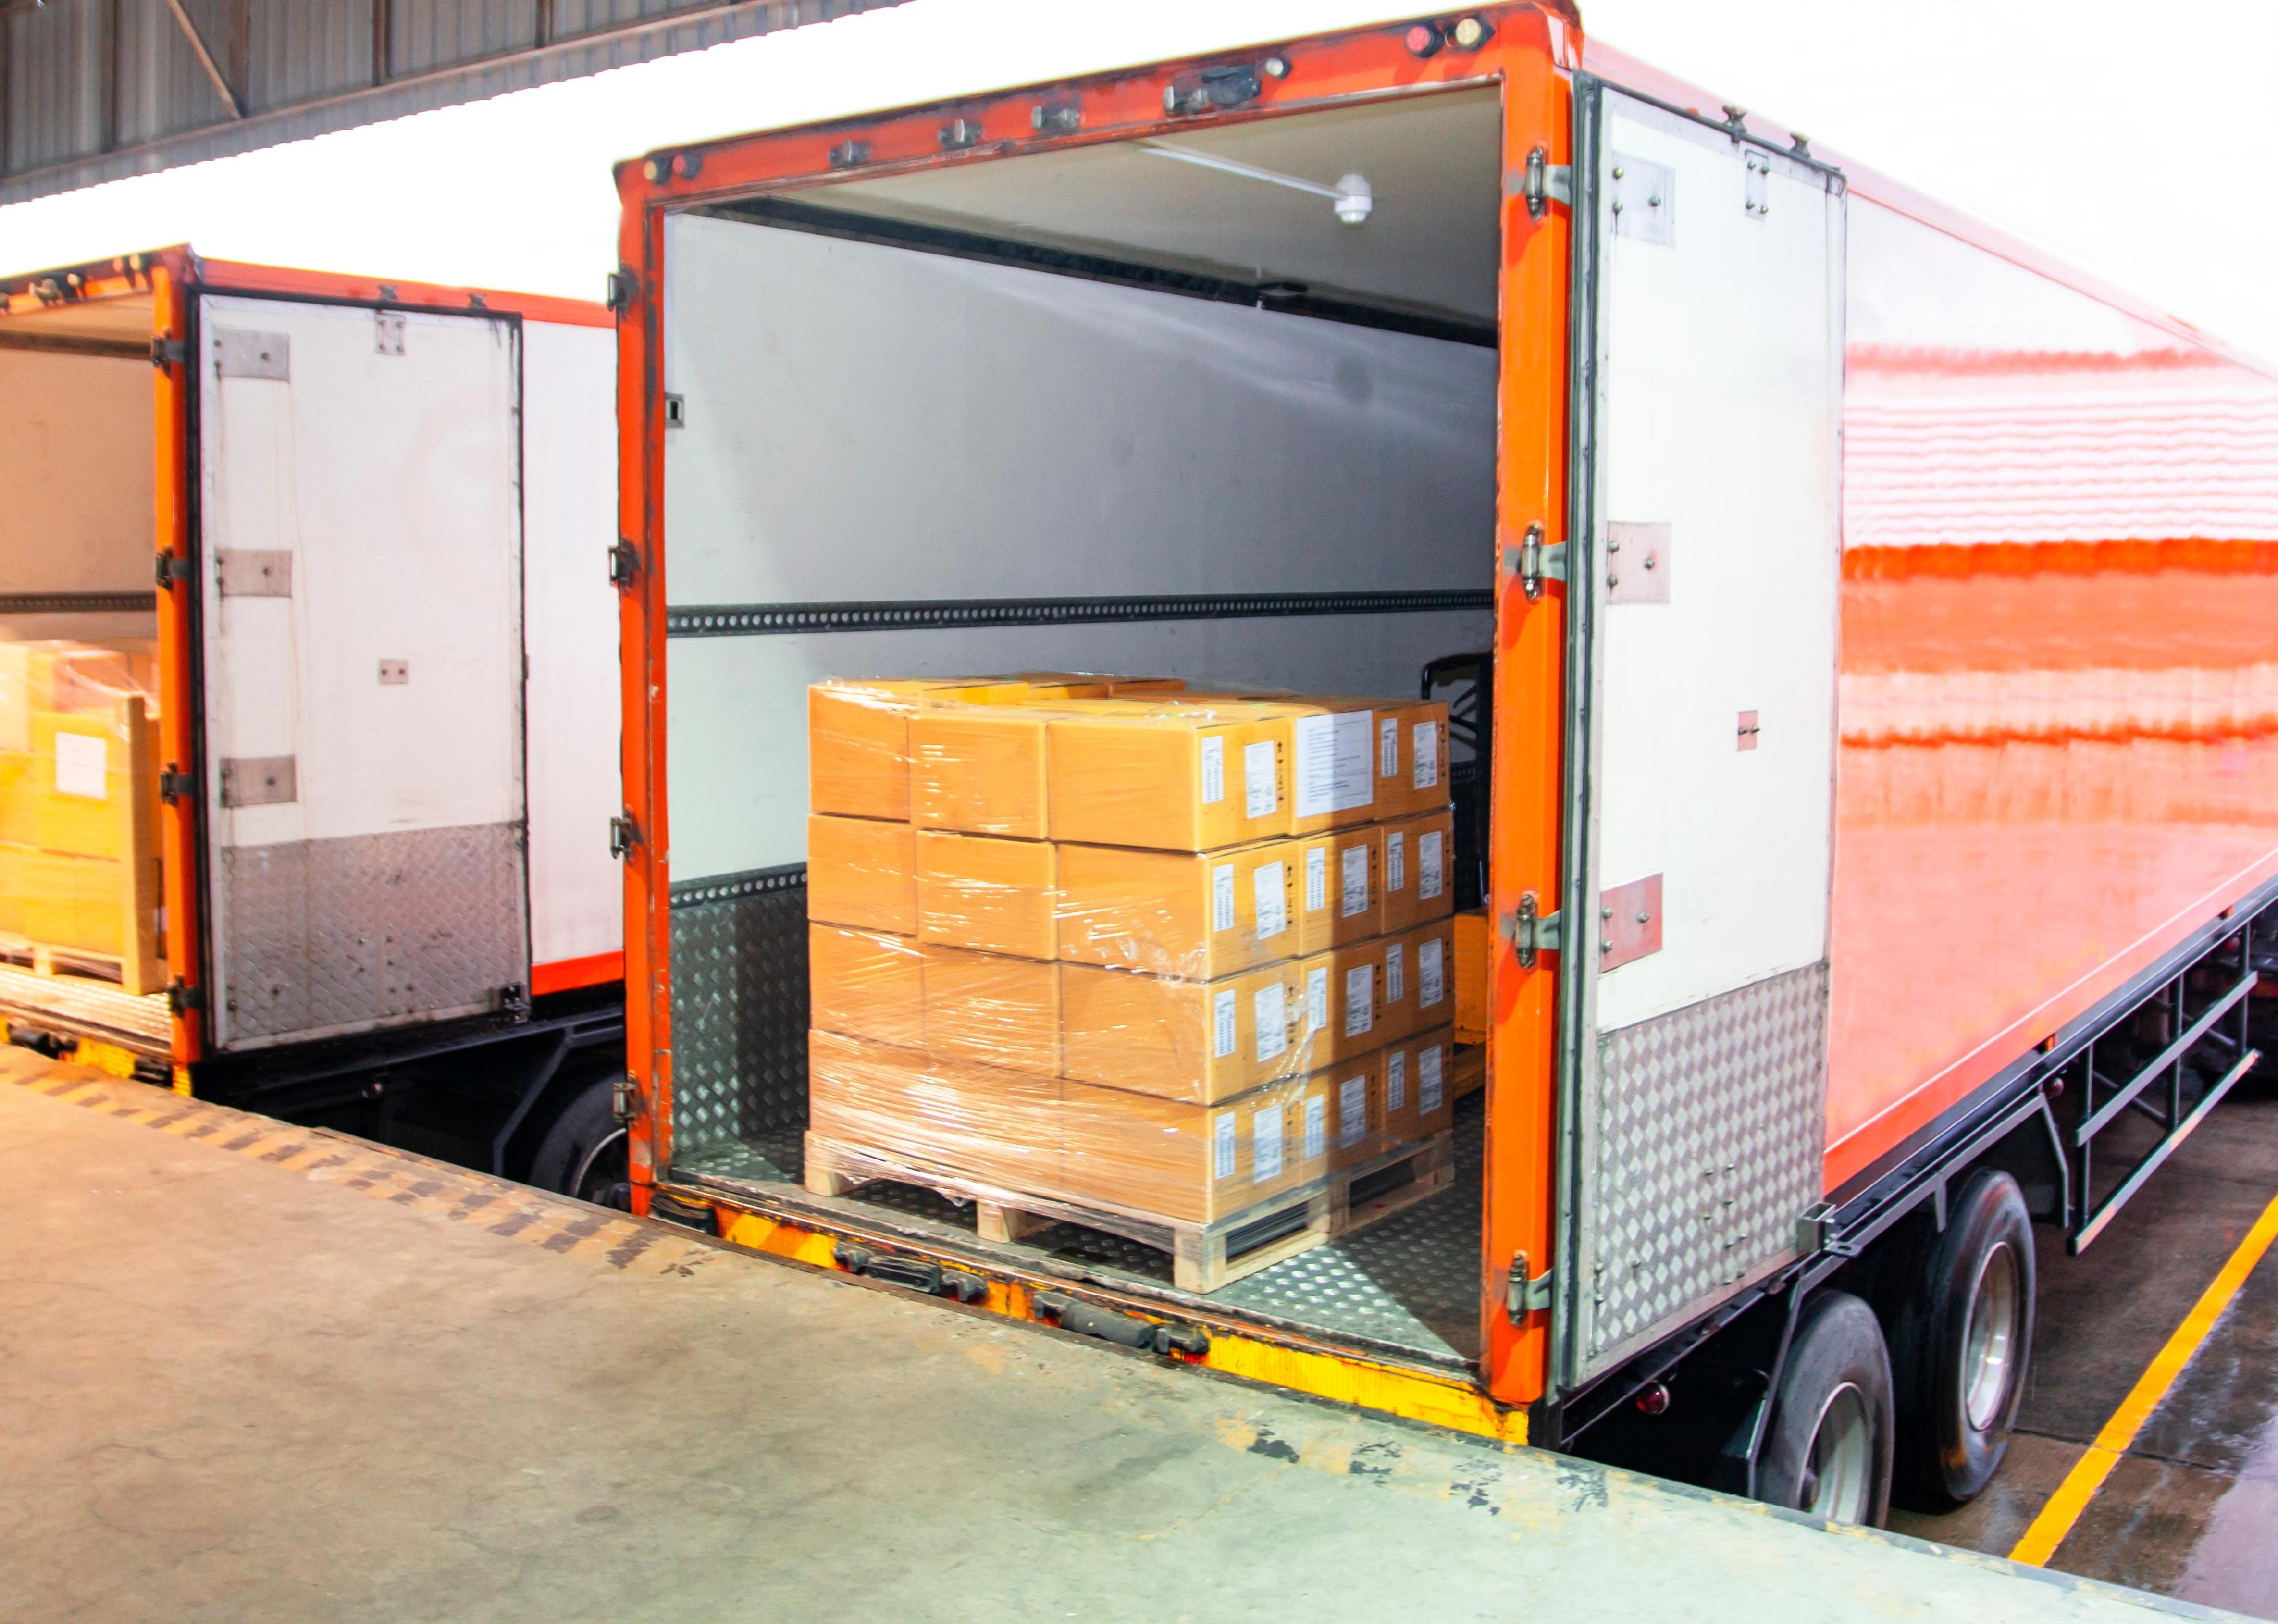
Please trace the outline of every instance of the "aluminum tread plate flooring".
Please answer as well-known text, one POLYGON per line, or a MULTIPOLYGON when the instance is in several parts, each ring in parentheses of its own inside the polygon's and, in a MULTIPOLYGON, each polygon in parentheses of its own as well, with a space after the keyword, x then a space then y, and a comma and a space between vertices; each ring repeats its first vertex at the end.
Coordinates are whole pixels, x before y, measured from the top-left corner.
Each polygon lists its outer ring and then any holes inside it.
MULTIPOLYGON (((1208 1303, 1413 1353, 1434 1363, 1475 1363, 1478 1357, 1485 1095, 1476 1092, 1455 1106, 1455 1178, 1449 1189, 1353 1233, 1297 1254, 1208 1295, 1208 1303)), ((921 1187, 875 1183, 840 1199, 814 1197, 802 1189, 802 1134, 788 1130, 680 1153, 675 1176, 729 1185, 791 1185, 806 1204, 885 1209, 905 1221, 975 1246, 975 1210, 921 1187)), ((1166 1289, 1172 1285, 1168 1254, 1100 1231, 1063 1223, 1000 1251, 1021 1256, 1039 1256, 1166 1289)))

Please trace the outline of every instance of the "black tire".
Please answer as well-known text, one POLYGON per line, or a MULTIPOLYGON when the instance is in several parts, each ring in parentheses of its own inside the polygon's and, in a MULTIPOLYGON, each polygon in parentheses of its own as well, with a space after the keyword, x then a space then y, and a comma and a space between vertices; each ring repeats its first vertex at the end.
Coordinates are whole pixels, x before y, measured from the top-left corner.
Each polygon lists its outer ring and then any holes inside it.
POLYGON ((1898 1422, 1895 1489, 1900 1504, 1924 1512, 1945 1512, 1967 1503, 1984 1490, 2001 1464, 2025 1388, 2033 1334, 2036 1275, 2031 1220, 2017 1181, 2007 1172, 1981 1168, 1968 1176, 1951 1201, 1945 1231, 1920 1242, 1901 1268, 1894 1291, 1887 1298, 1898 1422))
POLYGON ((548 1129, 532 1161, 529 1182, 539 1187, 603 1205, 625 1207, 626 1155, 624 1130, 615 1117, 615 1074, 606 1074, 592 1080, 574 1096, 548 1129))
POLYGON ((1886 1519, 1890 1500, 1893 1430, 1891 1365, 1878 1320, 1863 1299, 1831 1290, 1814 1298, 1804 1308, 1777 1390, 1770 1430, 1756 1471, 1757 1499, 1836 1521, 1880 1527, 1886 1519))

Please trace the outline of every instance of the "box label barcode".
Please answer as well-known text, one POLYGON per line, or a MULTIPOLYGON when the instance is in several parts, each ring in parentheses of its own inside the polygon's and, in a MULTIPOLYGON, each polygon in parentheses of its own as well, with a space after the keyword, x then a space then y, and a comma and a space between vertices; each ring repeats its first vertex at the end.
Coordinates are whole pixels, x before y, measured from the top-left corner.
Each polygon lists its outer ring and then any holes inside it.
POLYGON ((1201 800, 1206 804, 1214 804, 1225 799, 1224 741, 1221 736, 1204 736, 1200 742, 1201 782, 1201 800))
POLYGON ((1418 944, 1418 1008, 1426 1008, 1437 1004, 1443 995, 1443 941, 1435 937, 1418 944))
POLYGON ((1421 900, 1435 899, 1441 893, 1443 882, 1443 847, 1441 832, 1434 830, 1419 834, 1418 841, 1418 896, 1421 900))
POLYGON ((1286 900, 1286 866, 1279 860, 1258 866, 1253 873, 1257 940, 1265 941, 1282 934, 1288 927, 1286 900))
POLYGON ((1342 853, 1342 915, 1349 918, 1362 913, 1368 904, 1367 863, 1370 847, 1365 843, 1346 847, 1342 853))

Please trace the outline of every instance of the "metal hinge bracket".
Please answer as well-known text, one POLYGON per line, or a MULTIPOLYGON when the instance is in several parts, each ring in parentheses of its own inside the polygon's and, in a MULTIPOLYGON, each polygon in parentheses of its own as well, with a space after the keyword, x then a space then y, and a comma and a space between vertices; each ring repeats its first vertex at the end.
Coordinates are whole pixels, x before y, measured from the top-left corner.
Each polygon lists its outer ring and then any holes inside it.
POLYGON ((1516 1253, 1507 1278, 1504 1306, 1507 1317, 1514 1324, 1521 1323, 1528 1313, 1548 1310, 1553 1305, 1552 1295, 1556 1269, 1547 1269, 1540 1276, 1532 1275, 1529 1254, 1523 1250, 1516 1253))
POLYGON ((1831 1203, 1822 1201, 1807 1208, 1796 1220, 1796 1247, 1806 1257, 1823 1254, 1841 1257, 1855 1257, 1860 1254, 1857 1243, 1838 1237, 1834 1225, 1835 1208, 1831 1203))
POLYGON ((638 286, 638 278, 630 269, 622 269, 607 273, 605 279, 605 305, 612 312, 621 316, 631 308, 638 286))
POLYGON ((1541 951, 1559 951, 1563 944, 1563 920, 1559 912, 1541 913, 1537 895, 1531 891, 1523 894, 1517 909, 1502 916, 1501 925, 1502 934, 1514 944, 1522 967, 1533 968, 1541 951))
POLYGON ((618 542, 608 549, 608 578, 611 584, 621 590, 630 587, 636 582, 638 573, 638 552, 629 540, 621 538, 618 542))
POLYGON ((1204 68, 1192 76, 1181 76, 1164 88, 1164 111, 1173 116, 1192 116, 1239 106, 1256 100, 1263 92, 1265 80, 1285 78, 1289 70, 1287 59, 1275 55, 1258 64, 1204 68))
POLYGON ((151 341, 150 359, 154 368, 163 370, 170 366, 186 365, 189 359, 189 347, 187 339, 154 336, 151 341))
POLYGON ((638 825, 629 810, 609 820, 609 850, 612 858, 621 860, 627 859, 640 839, 638 825))
POLYGON ((190 559, 168 553, 160 553, 155 555, 155 575, 157 585, 161 591, 169 590, 174 583, 192 580, 193 566, 190 559))
POLYGON ((176 978, 166 988, 166 1000, 170 1012, 177 1018, 194 1010, 203 1009, 204 1001, 202 989, 176 978))
POLYGON ((161 799, 167 802, 187 801, 195 798, 196 791, 195 776, 171 765, 159 774, 158 793, 161 799))
POLYGON ((1571 166, 1549 164, 1547 147, 1539 144, 1529 152, 1522 175, 1511 178, 1517 184, 1511 188, 1525 199, 1531 217, 1540 219, 1552 202, 1571 206, 1574 199, 1571 166))
POLYGON ((615 1079, 612 1092, 612 1113, 615 1122, 621 1126, 630 1126, 643 1115, 643 1101, 638 1086, 628 1075, 615 1079))
POLYGON ((1568 548, 1566 543, 1545 544, 1541 524, 1530 524, 1519 546, 1506 552, 1504 560, 1506 572, 1517 575, 1525 595, 1530 601, 1540 599, 1547 582, 1554 580, 1563 583, 1568 580, 1568 548))

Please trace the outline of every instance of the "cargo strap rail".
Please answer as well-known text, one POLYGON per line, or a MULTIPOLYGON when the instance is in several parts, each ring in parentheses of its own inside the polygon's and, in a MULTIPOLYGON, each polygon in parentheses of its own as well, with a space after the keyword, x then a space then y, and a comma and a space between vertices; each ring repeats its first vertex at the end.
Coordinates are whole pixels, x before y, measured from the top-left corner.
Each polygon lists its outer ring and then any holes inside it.
POLYGON ((1170 596, 1121 596, 975 599, 844 601, 680 606, 667 608, 668 637, 731 637, 1022 626, 1490 611, 1494 595, 1487 590, 1449 590, 1170 596))

